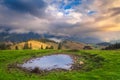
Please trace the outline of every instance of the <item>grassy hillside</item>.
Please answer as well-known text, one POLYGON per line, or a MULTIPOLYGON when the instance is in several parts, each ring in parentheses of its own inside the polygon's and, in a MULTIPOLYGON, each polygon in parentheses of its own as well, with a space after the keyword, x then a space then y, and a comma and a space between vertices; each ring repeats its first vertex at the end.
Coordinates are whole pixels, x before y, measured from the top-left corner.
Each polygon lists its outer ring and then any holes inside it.
POLYGON ((47 50, 10 50, 2 51, 1 49, 0 54, 0 80, 120 80, 120 52, 119 50, 107 51, 95 50, 85 51, 71 52, 67 51, 47 50), (55 72, 53 71, 46 74, 37 74, 25 72, 13 67, 14 68, 9 68, 8 64, 9 65, 16 63, 21 63, 27 59, 34 57, 46 55, 54 53, 56 53, 57 52, 62 52, 70 54, 72 53, 80 55, 80 54, 84 54, 84 52, 86 52, 92 54, 98 54, 100 56, 104 57, 106 61, 105 61, 103 66, 101 68, 95 69, 94 69, 91 71, 60 71, 55 72))
POLYGON ((29 48, 30 47, 32 48, 30 49, 37 50, 38 50, 42 48, 42 49, 46 49, 46 47, 50 48, 52 46, 57 47, 54 45, 58 45, 56 44, 50 44, 39 41, 35 40, 30 40, 26 42, 22 42, 11 46, 12 47, 10 48, 15 50, 17 45, 18 49, 23 49, 25 44, 27 43, 29 48))
POLYGON ((77 42, 69 41, 64 41, 62 45, 62 49, 77 49, 78 50, 83 49, 86 44, 77 42))
MULTIPOLYGON (((46 40, 30 40, 25 42, 21 42, 13 45, 10 47, 13 51, 14 49, 15 51, 16 47, 20 50, 22 50, 23 49, 25 44, 27 43, 29 48, 30 46, 32 50, 40 50, 42 47, 42 49, 46 49, 46 47, 49 48, 51 48, 52 45, 53 49, 58 49, 58 45, 60 44, 53 41, 45 39, 46 40)), ((77 42, 69 41, 64 41, 63 43, 62 41, 61 49, 65 50, 66 49, 77 49, 78 50, 83 49, 86 44, 81 43, 77 42)))

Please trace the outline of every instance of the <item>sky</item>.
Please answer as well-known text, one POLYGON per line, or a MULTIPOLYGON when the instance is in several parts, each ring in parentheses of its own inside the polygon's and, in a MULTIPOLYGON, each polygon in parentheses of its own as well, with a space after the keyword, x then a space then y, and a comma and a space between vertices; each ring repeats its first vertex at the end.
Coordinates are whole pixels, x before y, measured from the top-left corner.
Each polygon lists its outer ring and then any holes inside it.
POLYGON ((83 38, 87 37, 91 37, 96 38, 103 41, 107 41, 120 39, 120 0, 0 0, 0 27, 2 27, 2 30, 1 28, 0 32, 4 32, 4 28, 10 28, 10 33, 23 33, 32 32, 41 34, 44 33, 48 33, 56 35, 71 36, 75 36, 83 38))

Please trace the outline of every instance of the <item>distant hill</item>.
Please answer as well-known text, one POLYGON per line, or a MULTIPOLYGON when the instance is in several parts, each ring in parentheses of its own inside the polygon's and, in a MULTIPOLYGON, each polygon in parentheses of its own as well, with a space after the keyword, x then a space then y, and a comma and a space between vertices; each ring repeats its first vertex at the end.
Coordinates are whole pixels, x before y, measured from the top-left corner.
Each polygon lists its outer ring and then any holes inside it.
MULTIPOLYGON (((61 40, 68 40, 80 42, 89 44, 90 43, 99 43, 102 42, 98 39, 90 37, 86 37, 84 38, 72 35, 70 36, 71 35, 67 36, 63 35, 59 35, 47 33, 40 34, 32 32, 24 33, 11 33, 10 34, 9 29, 7 29, 3 32, 0 31, 0 42, 8 41, 15 42, 22 42, 27 41, 31 39, 38 39, 45 38, 58 41, 59 42, 61 40)), ((2 29, 1 27, 0 29, 2 29)))
POLYGON ((112 44, 108 42, 101 42, 103 43, 99 43, 95 45, 104 46, 108 46, 112 44))
POLYGON ((63 42, 63 40, 70 41, 80 42, 88 44, 94 44, 99 43, 102 41, 96 38, 90 37, 81 37, 73 35, 66 35, 68 36, 64 35, 60 35, 52 34, 48 32, 41 34, 36 33, 32 32, 24 33, 10 33, 10 29, 9 28, 1 27, 0 25, 0 30, 5 29, 4 31, 0 31, 0 42, 7 42, 5 41, 9 42, 7 41, 14 42, 24 42, 29 40, 32 39, 36 40, 44 38, 53 40, 59 42, 62 40, 63 42))
POLYGON ((30 39, 40 39, 41 37, 41 35, 30 32, 31 33, 21 33, 23 34, 11 33, 4 32, 0 33, 0 42, 7 41, 15 42, 19 42, 26 41, 30 39))
POLYGON ((113 40, 109 42, 113 43, 111 44, 120 43, 120 40, 113 40))
POLYGON ((78 42, 70 41, 63 41, 62 45, 62 49, 79 49, 77 50, 82 49, 86 46, 86 44, 78 42))

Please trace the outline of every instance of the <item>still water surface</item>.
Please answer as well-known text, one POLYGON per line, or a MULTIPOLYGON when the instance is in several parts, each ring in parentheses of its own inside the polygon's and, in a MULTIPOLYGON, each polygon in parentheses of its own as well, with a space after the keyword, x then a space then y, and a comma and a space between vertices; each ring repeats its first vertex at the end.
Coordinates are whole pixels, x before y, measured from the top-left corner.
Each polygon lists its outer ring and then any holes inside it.
POLYGON ((72 67, 73 62, 73 58, 72 60, 71 56, 64 54, 54 54, 56 55, 45 56, 38 58, 32 59, 28 61, 23 64, 22 63, 22 67, 26 69, 31 70, 35 69, 36 67, 40 69, 41 70, 46 70, 59 69, 57 68, 68 70, 72 67))

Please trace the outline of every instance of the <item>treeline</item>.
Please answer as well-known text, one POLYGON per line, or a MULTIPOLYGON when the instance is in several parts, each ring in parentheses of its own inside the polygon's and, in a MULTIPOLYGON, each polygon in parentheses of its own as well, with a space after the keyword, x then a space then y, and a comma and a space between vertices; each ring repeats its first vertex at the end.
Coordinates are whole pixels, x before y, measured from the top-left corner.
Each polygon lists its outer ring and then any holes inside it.
POLYGON ((120 43, 114 43, 116 44, 112 44, 102 49, 105 50, 113 50, 120 49, 120 43))
POLYGON ((0 42, 0 50, 6 50, 10 49, 11 44, 4 42, 0 42))
MULTIPOLYGON (((0 42, 0 50, 11 50, 11 46, 16 44, 14 43, 2 42, 0 42)), ((22 49, 25 49, 23 50, 28 49, 33 49, 31 42, 29 45, 28 42, 25 42, 25 43, 22 49)), ((54 49, 54 46, 51 45, 51 46, 42 47, 44 46, 42 44, 41 47, 38 49, 54 49)), ((19 50, 19 46, 16 45, 15 48, 15 50, 19 50)))

